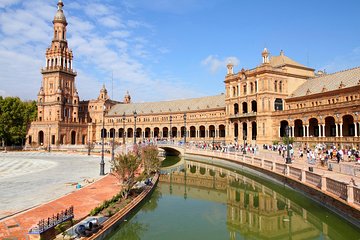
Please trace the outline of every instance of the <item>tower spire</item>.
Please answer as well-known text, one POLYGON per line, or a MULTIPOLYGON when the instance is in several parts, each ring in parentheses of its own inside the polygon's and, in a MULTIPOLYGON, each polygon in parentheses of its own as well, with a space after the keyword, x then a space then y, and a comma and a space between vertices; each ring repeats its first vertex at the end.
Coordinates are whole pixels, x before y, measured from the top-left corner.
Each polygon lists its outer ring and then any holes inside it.
POLYGON ((57 6, 58 8, 56 13, 54 19, 53 23, 57 22, 62 23, 66 25, 67 25, 67 23, 66 18, 64 14, 63 9, 64 4, 63 4, 62 0, 59 0, 57 4, 57 6))

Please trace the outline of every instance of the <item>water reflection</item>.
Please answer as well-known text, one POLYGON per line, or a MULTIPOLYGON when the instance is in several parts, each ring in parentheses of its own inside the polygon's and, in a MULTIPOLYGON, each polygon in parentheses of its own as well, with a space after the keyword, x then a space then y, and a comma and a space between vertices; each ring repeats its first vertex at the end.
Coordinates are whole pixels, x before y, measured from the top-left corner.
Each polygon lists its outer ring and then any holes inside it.
POLYGON ((160 176, 160 180, 163 187, 168 184, 169 193, 173 195, 182 196, 185 198, 197 199, 221 203, 226 205, 226 225, 231 240, 243 238, 252 239, 358 239, 359 231, 346 223, 337 216, 299 194, 247 173, 222 168, 202 163, 185 160, 184 164, 184 168, 180 171, 160 176))
POLYGON ((112 234, 112 239, 119 239, 136 240, 140 240, 143 233, 147 231, 148 230, 148 226, 144 224, 134 221, 133 222, 129 222, 125 224, 123 224, 119 230, 113 236, 112 234), (126 236, 125 238, 123 237, 126 236))

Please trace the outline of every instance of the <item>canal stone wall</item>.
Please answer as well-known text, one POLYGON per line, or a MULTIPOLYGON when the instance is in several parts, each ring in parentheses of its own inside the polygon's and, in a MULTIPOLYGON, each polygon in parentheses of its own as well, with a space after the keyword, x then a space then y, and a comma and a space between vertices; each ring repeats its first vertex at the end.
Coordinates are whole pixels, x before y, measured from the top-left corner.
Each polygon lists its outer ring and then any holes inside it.
POLYGON ((153 184, 147 188, 128 204, 118 212, 108 219, 103 225, 100 231, 96 233, 88 238, 84 238, 84 239, 93 240, 102 240, 104 239, 118 228, 122 222, 130 216, 144 201, 154 191, 158 182, 159 176, 160 175, 156 174, 153 179, 152 182, 153 184))

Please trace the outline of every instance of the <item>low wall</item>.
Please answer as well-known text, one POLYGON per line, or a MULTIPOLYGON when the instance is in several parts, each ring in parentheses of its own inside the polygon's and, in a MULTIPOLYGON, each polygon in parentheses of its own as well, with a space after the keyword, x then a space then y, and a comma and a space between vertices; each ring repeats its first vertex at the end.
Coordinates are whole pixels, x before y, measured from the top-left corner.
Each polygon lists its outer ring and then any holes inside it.
POLYGON ((84 239, 93 240, 102 240, 104 239, 110 234, 130 215, 154 190, 157 184, 159 177, 157 173, 152 180, 152 185, 147 187, 147 188, 128 204, 118 212, 111 217, 106 221, 104 223, 100 231, 99 231, 88 238, 84 238, 84 239))
MULTIPOLYGON (((311 198, 322 204, 331 210, 344 217, 348 221, 360 228, 360 189, 351 184, 340 182, 333 179, 329 176, 317 174, 306 169, 302 169, 289 165, 270 160, 259 158, 255 156, 242 156, 230 154, 217 155, 210 152, 191 150, 186 150, 186 156, 190 155, 216 158, 228 161, 245 166, 256 171, 264 174, 308 195, 311 198)), ((216 161, 212 161, 215 165, 216 161)))

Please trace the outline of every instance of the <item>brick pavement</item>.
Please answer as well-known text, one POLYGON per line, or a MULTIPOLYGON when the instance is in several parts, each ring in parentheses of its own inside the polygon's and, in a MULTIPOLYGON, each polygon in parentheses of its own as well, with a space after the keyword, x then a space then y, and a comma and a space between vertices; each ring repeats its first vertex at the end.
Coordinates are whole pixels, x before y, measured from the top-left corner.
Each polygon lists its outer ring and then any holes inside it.
MULTIPOLYGON (((91 210, 100 204, 105 200, 109 199, 120 191, 121 187, 118 183, 118 179, 111 175, 106 175, 106 176, 95 182, 85 187, 67 195, 27 211, 5 219, 0 222, 0 239, 9 239, 28 240, 27 233, 32 226, 36 225, 39 220, 47 218, 71 206, 74 206, 74 211, 75 219, 81 219, 87 216, 91 210)), ((26 200, 26 195, 22 197, 26 200)))

